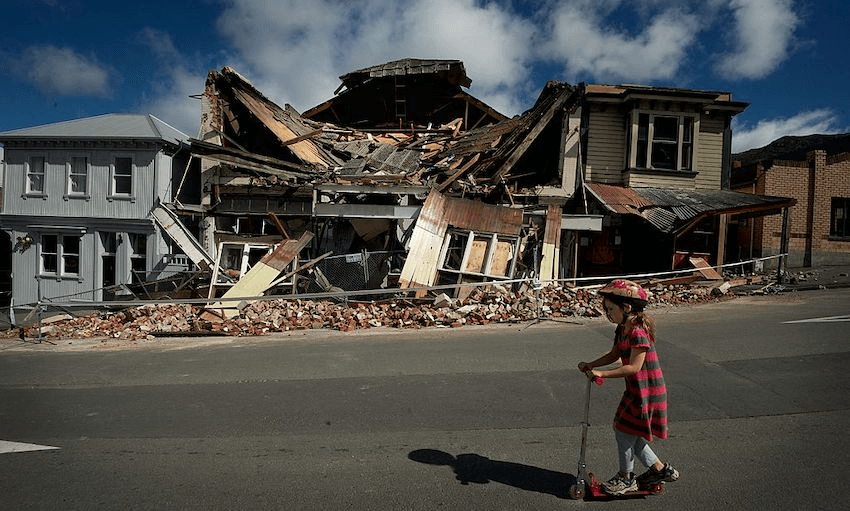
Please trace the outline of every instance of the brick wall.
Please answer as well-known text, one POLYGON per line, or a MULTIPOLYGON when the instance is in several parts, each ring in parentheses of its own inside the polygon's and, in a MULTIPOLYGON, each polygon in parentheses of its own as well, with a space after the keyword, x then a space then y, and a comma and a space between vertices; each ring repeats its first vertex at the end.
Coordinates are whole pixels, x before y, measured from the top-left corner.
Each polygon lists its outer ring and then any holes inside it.
MULTIPOLYGON (((764 184, 764 194, 797 198, 797 204, 790 211, 789 267, 811 265, 850 264, 850 239, 840 239, 830 238, 831 202, 832 197, 850 197, 850 154, 844 153, 828 157, 823 149, 808 153, 806 161, 791 161, 775 160, 772 166, 758 176, 759 182, 764 184)), ((773 255, 779 253, 781 238, 781 214, 763 218, 763 232, 760 237, 763 255, 773 255)))

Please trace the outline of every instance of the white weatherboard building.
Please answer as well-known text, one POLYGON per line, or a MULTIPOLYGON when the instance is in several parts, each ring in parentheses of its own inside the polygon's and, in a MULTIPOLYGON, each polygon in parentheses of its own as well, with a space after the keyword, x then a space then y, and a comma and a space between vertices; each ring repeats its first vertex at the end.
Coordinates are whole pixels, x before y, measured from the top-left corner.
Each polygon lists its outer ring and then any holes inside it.
POLYGON ((158 203, 171 201, 190 158, 186 143, 189 137, 152 115, 109 114, 0 133, 0 144, 4 145, 3 209, 0 215, 0 227, 11 249, 10 273, 12 305, 25 311, 42 298, 51 301, 98 301, 108 297, 103 289, 140 280, 169 261, 171 250, 150 213, 158 203))

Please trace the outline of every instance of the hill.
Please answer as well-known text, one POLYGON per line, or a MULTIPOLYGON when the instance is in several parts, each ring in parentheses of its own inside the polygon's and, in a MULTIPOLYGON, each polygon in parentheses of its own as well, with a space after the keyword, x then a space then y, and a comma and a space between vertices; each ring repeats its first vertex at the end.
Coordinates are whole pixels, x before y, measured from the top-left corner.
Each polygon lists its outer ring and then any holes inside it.
POLYGON ((752 149, 739 153, 732 154, 732 161, 740 161, 744 167, 758 161, 787 160, 800 161, 805 160, 807 152, 818 149, 825 149, 828 155, 832 155, 850 151, 850 133, 844 134, 796 136, 784 136, 761 148, 752 149))

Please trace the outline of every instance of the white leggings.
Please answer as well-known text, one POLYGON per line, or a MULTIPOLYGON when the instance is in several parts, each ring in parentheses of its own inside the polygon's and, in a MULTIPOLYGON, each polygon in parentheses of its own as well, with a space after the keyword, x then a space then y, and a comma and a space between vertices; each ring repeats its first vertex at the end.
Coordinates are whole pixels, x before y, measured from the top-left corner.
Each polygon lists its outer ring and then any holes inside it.
POLYGON ((648 468, 657 462, 658 458, 649 446, 648 442, 643 438, 627 434, 615 429, 615 435, 618 447, 620 469, 622 473, 628 474, 634 472, 634 459, 636 457, 648 468))

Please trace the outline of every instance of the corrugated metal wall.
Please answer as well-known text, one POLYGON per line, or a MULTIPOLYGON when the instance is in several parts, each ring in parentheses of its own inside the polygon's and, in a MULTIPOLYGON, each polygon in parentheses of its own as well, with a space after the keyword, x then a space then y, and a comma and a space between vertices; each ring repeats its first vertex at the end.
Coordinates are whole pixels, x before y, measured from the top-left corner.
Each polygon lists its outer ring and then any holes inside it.
POLYGON ((146 271, 151 271, 170 251, 165 239, 148 218, 150 211, 157 200, 169 201, 172 184, 172 157, 157 151, 151 144, 142 149, 102 148, 83 147, 79 148, 31 149, 6 148, 6 207, 3 214, 16 216, 3 221, 14 242, 18 236, 30 235, 34 242, 28 249, 12 253, 13 295, 15 305, 34 304, 38 299, 38 284, 40 279, 42 297, 54 300, 101 300, 104 278, 102 232, 116 233, 119 239, 115 264, 116 282, 130 281, 131 249, 128 233, 146 237, 145 257, 146 271), (75 277, 43 277, 37 280, 41 264, 40 239, 42 234, 64 234, 70 232, 81 233, 79 270, 75 277), (133 164, 132 198, 111 197, 112 168, 116 157, 132 157, 133 164), (44 197, 25 196, 26 163, 31 155, 45 156, 44 197), (88 161, 87 192, 85 196, 68 196, 67 191, 69 163, 72 157, 86 157, 88 161))
POLYGON ((170 177, 170 156, 159 155, 161 168, 168 168, 169 172, 157 172, 166 175, 161 178, 154 173, 158 154, 154 150, 136 151, 101 149, 72 149, 26 150, 6 148, 7 174, 5 214, 39 215, 69 217, 92 217, 130 219, 146 217, 153 205, 154 190, 162 196, 168 187, 161 181, 170 177), (110 198, 111 189, 111 170, 115 157, 133 157, 133 200, 110 198), (25 163, 30 155, 45 156, 45 173, 44 190, 46 197, 24 197, 26 176, 25 163), (88 157, 88 198, 67 195, 68 167, 71 157, 88 157))

